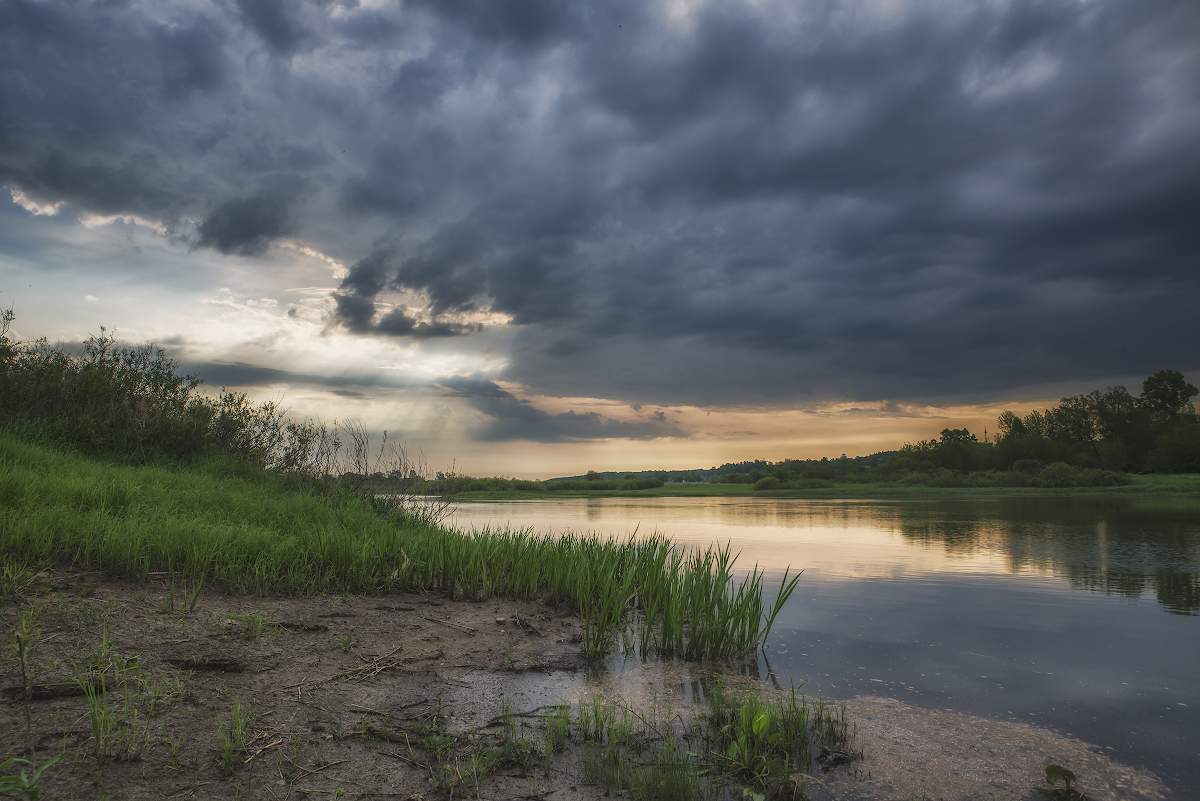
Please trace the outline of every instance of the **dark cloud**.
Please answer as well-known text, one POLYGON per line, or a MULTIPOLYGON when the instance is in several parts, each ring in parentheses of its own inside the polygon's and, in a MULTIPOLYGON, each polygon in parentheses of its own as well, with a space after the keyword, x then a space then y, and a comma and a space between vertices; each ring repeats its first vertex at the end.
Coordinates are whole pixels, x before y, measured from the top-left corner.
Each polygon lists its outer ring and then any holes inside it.
MULTIPOLYGON (((451 322, 435 317, 427 322, 414 320, 404 309, 395 308, 385 312, 377 319, 376 297, 387 288, 404 288, 395 276, 394 254, 388 249, 378 249, 351 267, 343 281, 339 291, 334 294, 334 317, 336 322, 352 332, 360 334, 375 334, 394 337, 433 338, 457 336, 479 330, 479 326, 451 322)), ((436 306, 434 311, 445 311, 436 306)))
POLYGON ((528 0, 516 3, 496 3, 489 0, 414 0, 413 6, 422 7, 442 18, 450 28, 466 30, 483 42, 510 44, 520 47, 535 47, 558 39, 584 21, 588 14, 586 5, 564 0, 528 0))
POLYGON ((273 240, 293 232, 293 226, 290 213, 291 199, 282 194, 266 193, 256 195, 229 199, 216 206, 199 225, 196 244, 201 247, 209 247, 224 253, 251 256, 262 255, 273 240))
POLYGON ((417 338, 433 338, 457 336, 475 330, 479 330, 478 326, 465 326, 437 320, 429 322, 422 322, 415 320, 402 309, 393 309, 381 317, 374 327, 374 331, 381 334, 393 336, 409 336, 417 338))
POLYGON ((197 361, 184 359, 180 363, 181 370, 200 379, 212 387, 249 387, 284 384, 330 387, 351 392, 356 388, 412 388, 414 384, 393 376, 374 374, 353 374, 331 375, 272 368, 236 361, 197 361))
POLYGON ((0 182, 40 199, 66 201, 87 212, 132 213, 170 222, 194 205, 204 184, 194 178, 206 170, 202 156, 190 147, 196 129, 216 124, 206 101, 217 103, 228 76, 224 23, 201 7, 162 19, 131 4, 62 4, 14 0, 0 4, 0 178, 0 182))
POLYGON ((635 421, 624 421, 607 418, 593 412, 576 412, 550 413, 540 409, 506 391, 494 383, 485 379, 462 378, 444 382, 444 386, 454 394, 463 398, 475 410, 487 416, 488 422, 472 432, 476 438, 485 441, 525 440, 539 442, 563 442, 602 439, 649 439, 686 436, 686 432, 674 424, 660 410, 635 421))
POLYGON ((227 254, 250 256, 262 255, 273 240, 292 231, 287 205, 275 199, 262 196, 229 199, 218 205, 199 225, 196 243, 201 247, 210 247, 227 254))
POLYGON ((346 17, 340 27, 341 34, 361 44, 378 45, 394 42, 403 30, 403 26, 396 17, 383 10, 369 9, 346 17))
POLYGON ((338 321, 350 331, 361 334, 373 334, 395 337, 409 337, 417 339, 428 339, 458 336, 481 330, 479 325, 462 324, 436 319, 427 322, 416 320, 402 309, 396 308, 384 313, 376 320, 376 306, 371 300, 355 294, 337 293, 335 297, 335 315, 338 321))
POLYGON ((297 15, 297 11, 306 4, 300 0, 236 0, 237 6, 247 23, 273 51, 283 54, 290 54, 310 37, 311 33, 297 15))
MULTIPOLYGON (((801 405, 822 398, 927 399, 1002 392, 1050 380, 1087 382, 1168 364, 1200 369, 1188 338, 1200 289, 1200 228, 1192 220, 1200 195, 1200 4, 1181 2, 1011 0, 991 3, 700 3, 684 13, 674 4, 620 0, 601 9, 574 2, 415 1, 395 9, 326 2, 129 3, 116 9, 9 0, 0 7, 0 180, 39 201, 66 200, 77 210, 137 213, 182 231, 199 219, 192 241, 228 253, 260 255, 283 236, 303 239, 353 265, 334 296, 334 323, 360 335, 452 340, 445 347, 492 347, 459 322, 493 311, 512 319, 506 377, 537 393, 621 398, 629 401, 801 405), (429 299, 422 313, 396 310, 396 293, 429 299)), ((519 401, 484 393, 500 421, 537 416, 519 401)), ((581 415, 537 424, 603 431, 605 422, 581 415)))
POLYGON ((221 29, 209 19, 201 18, 189 25, 165 26, 155 31, 154 38, 159 49, 165 56, 162 61, 164 70, 162 77, 164 94, 174 100, 194 92, 210 92, 219 89, 226 79, 225 57, 220 43, 221 29))

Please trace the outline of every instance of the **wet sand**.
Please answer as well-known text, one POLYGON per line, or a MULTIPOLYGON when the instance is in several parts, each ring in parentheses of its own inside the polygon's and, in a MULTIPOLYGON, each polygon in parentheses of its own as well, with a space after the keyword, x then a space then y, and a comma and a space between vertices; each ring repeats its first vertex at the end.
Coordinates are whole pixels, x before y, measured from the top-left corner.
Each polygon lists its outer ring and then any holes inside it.
MULTIPOLYGON (((436 730, 465 738, 494 738, 502 709, 510 708, 536 738, 542 709, 600 693, 637 708, 661 703, 683 717, 701 714, 705 687, 720 669, 679 663, 642 662, 627 670, 585 671, 577 618, 533 602, 457 601, 416 594, 371 597, 235 598, 205 591, 192 614, 170 602, 165 580, 134 585, 79 573, 46 573, 19 606, 38 608, 38 632, 29 666, 37 691, 27 737, 19 667, 9 648, 0 671, 0 755, 22 754, 31 740, 40 759, 64 755, 45 775, 42 798, 181 799, 286 799, 313 798, 425 798, 468 795, 494 799, 601 798, 603 790, 583 783, 575 746, 537 765, 502 768, 449 789, 416 739, 436 730), (98 657, 131 660, 120 691, 110 687, 112 703, 125 725, 119 749, 99 762, 77 677, 98 657), (220 734, 236 702, 252 716, 244 748, 232 766, 220 764, 220 734)), ((1079 787, 1094 801, 1154 801, 1168 796, 1156 777, 1120 764, 1078 740, 1033 726, 911 706, 885 698, 861 697, 845 702, 862 759, 826 772, 816 771, 806 781, 813 799, 1037 799, 1048 761, 1068 766, 1079 776, 1079 787)), ((0 630, 12 632, 19 605, 0 608, 0 630)), ((725 676, 726 681, 756 684, 752 677, 725 676)))

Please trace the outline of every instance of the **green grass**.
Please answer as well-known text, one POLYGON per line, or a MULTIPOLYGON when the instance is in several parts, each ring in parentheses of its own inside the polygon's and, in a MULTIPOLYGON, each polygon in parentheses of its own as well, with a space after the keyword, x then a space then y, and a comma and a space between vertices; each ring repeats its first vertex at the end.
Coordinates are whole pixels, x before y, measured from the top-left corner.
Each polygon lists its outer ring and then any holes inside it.
POLYGON ((576 732, 585 745, 582 764, 585 779, 609 791, 625 791, 638 801, 653 801, 657 799, 778 798, 804 799, 803 776, 835 754, 843 761, 855 760, 854 735, 846 721, 844 709, 799 696, 796 692, 773 692, 759 688, 727 689, 718 681, 709 686, 706 711, 690 720, 654 703, 641 705, 641 712, 622 702, 592 697, 578 706, 576 732))
POLYGON ((547 758, 563 750, 569 740, 570 730, 571 709, 569 706, 560 704, 555 707, 550 714, 545 717, 544 722, 545 731, 544 752, 547 758))
MULTIPOLYGON (((49 448, 0 430, 0 558, 24 565, 62 564, 81 566, 135 579, 163 570, 182 588, 214 587, 236 594, 309 594, 434 590, 456 597, 500 596, 542 600, 575 609, 583 618, 585 649, 589 657, 603 656, 636 610, 643 651, 697 658, 739 656, 755 649, 769 634, 772 608, 763 601, 763 575, 756 570, 736 579, 729 549, 682 552, 662 537, 621 541, 574 535, 543 537, 524 531, 458 532, 376 509, 369 500, 346 491, 299 489, 279 476, 231 461, 203 460, 189 464, 119 465, 49 448)), ((785 583, 784 600, 796 585, 785 583)), ((185 603, 193 607, 198 588, 185 603)))
POLYGON ((41 798, 41 780, 44 773, 62 760, 62 756, 58 755, 38 766, 31 760, 13 757, 7 758, 0 762, 0 796, 37 801, 41 798))
POLYGON ((277 628, 275 624, 264 616, 257 613, 249 612, 230 615, 229 621, 240 638, 248 640, 257 640, 277 628))
POLYGON ((804 489, 788 489, 753 491, 752 485, 715 483, 671 484, 652 489, 624 491, 616 490, 582 491, 516 491, 468 492, 455 497, 460 501, 538 500, 579 497, 720 497, 724 496, 825 499, 850 498, 912 499, 935 498, 962 498, 1091 496, 1200 495, 1200 474, 1151 474, 1147 475, 1131 475, 1129 484, 1116 486, 1047 488, 1033 487, 939 487, 891 482, 869 482, 833 481, 823 486, 804 489))
POLYGON ((241 763, 246 751, 251 721, 251 717, 238 701, 231 705, 228 718, 221 722, 217 738, 217 762, 223 773, 232 773, 241 763))
POLYGON ((500 715, 485 726, 460 733, 448 731, 439 708, 424 721, 388 726, 365 725, 356 735, 405 746, 407 762, 427 768, 434 787, 447 794, 459 788, 472 788, 478 796, 478 781, 499 770, 528 777, 540 762, 549 776, 558 758, 576 761, 585 782, 636 801, 716 801, 720 799, 805 799, 805 777, 826 764, 842 764, 858 758, 852 728, 847 724, 844 708, 789 692, 775 691, 747 683, 731 690, 718 681, 704 683, 708 694, 703 708, 677 709, 656 695, 633 702, 593 694, 573 707, 563 703, 517 716, 506 702, 500 715), (540 721, 526 724, 526 716, 540 721))

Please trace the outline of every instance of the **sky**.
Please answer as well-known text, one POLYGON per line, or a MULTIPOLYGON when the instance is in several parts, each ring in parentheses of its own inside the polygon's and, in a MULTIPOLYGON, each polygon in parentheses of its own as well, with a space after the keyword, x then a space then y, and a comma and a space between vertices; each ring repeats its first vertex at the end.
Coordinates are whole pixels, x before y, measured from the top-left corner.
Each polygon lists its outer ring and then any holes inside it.
POLYGON ((155 342, 208 383, 283 402, 295 416, 356 421, 405 441, 435 469, 534 477, 608 469, 712 466, 729 460, 871 453, 963 424, 982 434, 1000 410, 1042 407, 1064 394, 1122 382, 1132 388, 1156 368, 1200 372, 1200 4, 1192 0, 812 0, 613 0, 603 3, 544 0, 0 0, 0 304, 14 308, 18 335, 73 343, 106 326, 129 343, 155 342))

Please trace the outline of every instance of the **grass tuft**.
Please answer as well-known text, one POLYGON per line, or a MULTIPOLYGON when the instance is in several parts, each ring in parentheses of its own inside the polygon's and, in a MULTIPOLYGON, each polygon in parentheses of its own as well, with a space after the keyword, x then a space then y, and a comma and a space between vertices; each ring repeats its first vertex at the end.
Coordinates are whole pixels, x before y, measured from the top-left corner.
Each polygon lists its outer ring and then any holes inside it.
POLYGON ((245 755, 251 721, 251 717, 239 702, 234 702, 231 706, 228 718, 221 722, 218 734, 218 750, 217 759, 219 768, 226 774, 230 774, 240 765, 245 755))
POLYGON ((638 801, 666 798, 692 800, 715 798, 804 798, 802 779, 814 766, 840 764, 858 757, 853 748, 853 734, 846 721, 844 708, 806 699, 794 692, 776 693, 753 689, 731 691, 718 681, 709 688, 707 711, 691 723, 654 707, 644 716, 624 704, 593 697, 578 707, 578 732, 587 746, 582 765, 585 778, 609 791, 627 792, 638 801))

